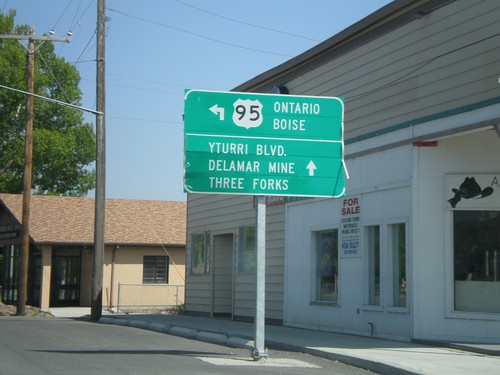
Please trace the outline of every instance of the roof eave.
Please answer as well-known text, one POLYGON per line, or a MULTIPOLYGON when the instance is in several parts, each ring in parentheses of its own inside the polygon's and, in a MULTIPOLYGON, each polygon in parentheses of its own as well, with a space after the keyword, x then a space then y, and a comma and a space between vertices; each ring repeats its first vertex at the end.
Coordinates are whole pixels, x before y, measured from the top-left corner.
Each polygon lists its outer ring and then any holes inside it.
MULTIPOLYGON (((185 247, 187 244, 177 243, 166 243, 162 244, 158 243, 128 243, 112 242, 108 242, 110 243, 105 243, 105 247, 123 246, 126 247, 166 247, 170 248, 175 247, 185 247)), ((34 241, 34 246, 59 246, 78 247, 93 248, 95 244, 87 242, 65 242, 43 241, 34 241)))
POLYGON ((456 0, 398 0, 390 3, 321 43, 299 55, 235 87, 232 91, 253 92, 269 92, 272 87, 284 84, 292 79, 303 71, 302 69, 307 66, 308 70, 320 65, 334 56, 342 54, 400 26, 424 15, 442 6, 456 0))

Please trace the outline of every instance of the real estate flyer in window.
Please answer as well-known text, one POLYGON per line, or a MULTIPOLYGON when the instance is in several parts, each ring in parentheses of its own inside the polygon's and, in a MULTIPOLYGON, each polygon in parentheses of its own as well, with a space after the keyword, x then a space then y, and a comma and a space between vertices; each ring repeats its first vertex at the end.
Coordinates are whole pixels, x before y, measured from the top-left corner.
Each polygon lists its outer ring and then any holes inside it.
POLYGON ((355 256, 361 256, 360 247, 360 231, 361 209, 361 196, 353 196, 351 197, 346 197, 341 199, 341 214, 340 237, 340 256, 344 257, 355 256))

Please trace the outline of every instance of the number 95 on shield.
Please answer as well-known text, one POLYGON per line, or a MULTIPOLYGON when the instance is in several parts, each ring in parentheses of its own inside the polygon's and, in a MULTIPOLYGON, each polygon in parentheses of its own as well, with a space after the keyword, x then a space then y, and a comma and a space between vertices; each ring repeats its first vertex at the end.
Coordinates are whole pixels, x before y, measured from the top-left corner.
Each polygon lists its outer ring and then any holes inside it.
POLYGON ((258 127, 262 124, 263 120, 262 110, 263 106, 261 102, 257 98, 256 100, 244 99, 237 99, 233 104, 233 114, 232 119, 235 125, 241 127, 248 129, 258 127))

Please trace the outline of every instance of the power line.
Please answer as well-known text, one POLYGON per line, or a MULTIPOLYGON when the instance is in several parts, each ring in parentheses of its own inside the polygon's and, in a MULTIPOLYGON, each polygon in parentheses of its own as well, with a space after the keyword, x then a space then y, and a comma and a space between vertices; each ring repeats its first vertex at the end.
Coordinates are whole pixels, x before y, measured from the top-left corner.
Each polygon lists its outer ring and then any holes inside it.
MULTIPOLYGON (((129 80, 150 83, 157 85, 166 85, 170 86, 177 87, 184 89, 191 87, 199 87, 195 84, 177 83, 168 82, 157 80, 146 79, 127 75, 112 73, 107 73, 107 75, 111 77, 111 76, 129 80)), ((94 72, 95 70, 83 68, 78 69, 87 71, 94 72)), ((93 62, 96 60, 84 60, 80 63, 87 62, 93 62)))
POLYGON ((185 33, 214 42, 225 45, 241 49, 262 53, 280 56, 289 57, 293 57, 290 55, 284 54, 271 51, 267 51, 259 49, 252 48, 227 42, 196 33, 188 30, 186 30, 169 25, 155 21, 150 20, 128 14, 124 12, 111 8, 106 8, 110 11, 139 21, 171 29, 185 33))
POLYGON ((70 31, 73 31, 76 25, 80 23, 80 21, 84 16, 92 4, 93 4, 94 0, 90 0, 87 6, 82 13, 78 18, 77 20, 76 18, 76 14, 75 12, 75 17, 72 24, 70 28, 70 31))
POLYGON ((141 118, 121 117, 117 116, 113 116, 107 115, 108 120, 109 119, 120 120, 136 121, 147 122, 151 122, 164 123, 182 125, 182 121, 164 120, 151 119, 141 118))
POLYGON ((184 89, 187 87, 193 87, 193 85, 180 84, 174 83, 166 82, 155 80, 151 80, 135 77, 118 74, 116 74, 110 73, 109 75, 131 80, 143 82, 156 84, 159 85, 166 85, 183 88, 184 89))
POLYGON ((284 31, 275 29, 246 22, 232 18, 221 15, 196 6, 185 2, 180 0, 174 0, 181 4, 198 10, 216 17, 228 20, 234 22, 260 29, 288 35, 316 42, 320 42, 320 40, 284 31))
POLYGON ((350 96, 346 96, 346 99, 355 99, 359 97, 365 96, 383 89, 393 85, 408 77, 409 77, 433 62, 443 57, 474 45, 478 44, 495 37, 500 36, 500 33, 497 33, 484 38, 474 42, 468 44, 440 54, 422 63, 417 67, 411 71, 383 85, 379 87, 357 95, 350 96))
POLYGON ((28 92, 0 84, 0 88, 6 89, 12 91, 20 93, 36 98, 68 107, 95 114, 102 114, 102 112, 69 103, 63 102, 58 100, 28 92))
POLYGON ((80 8, 83 0, 80 0, 78 4, 78 6, 76 10, 72 21, 70 25, 70 30, 71 32, 74 26, 75 26, 76 22, 77 15, 80 8))
POLYGON ((52 29, 53 30, 55 30, 59 22, 63 16, 66 12, 71 3, 71 1, 68 1, 65 8, 64 9, 53 26, 52 29))
MULTIPOLYGON (((83 54, 87 52, 86 51, 90 44, 96 36, 96 29, 90 38, 82 51, 74 64, 75 66, 79 64, 80 59, 85 55, 83 54)), ((95 44, 95 40, 94 43, 91 45, 94 46, 95 44)))
POLYGON ((42 55, 38 50, 37 52, 37 54, 43 63, 46 68, 52 76, 56 83, 59 87, 62 92, 66 98, 67 101, 70 102, 72 102, 71 101, 68 96, 62 85, 60 83, 48 64, 46 62, 42 55))
MULTIPOLYGON (((143 91, 161 93, 165 94, 182 96, 184 92, 175 92, 159 90, 143 88, 139 87, 126 85, 114 83, 107 82, 106 84, 109 86, 113 86, 131 89, 139 90, 143 91)), ((80 80, 94 82, 94 80, 92 80, 83 78, 80 80)))

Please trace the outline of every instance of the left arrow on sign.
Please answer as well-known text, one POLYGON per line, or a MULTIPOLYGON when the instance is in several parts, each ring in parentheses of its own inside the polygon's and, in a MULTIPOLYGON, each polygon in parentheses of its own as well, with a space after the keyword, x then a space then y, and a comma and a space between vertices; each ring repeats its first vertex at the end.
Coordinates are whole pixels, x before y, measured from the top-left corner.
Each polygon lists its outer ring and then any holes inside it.
POLYGON ((223 121, 224 119, 224 108, 220 108, 216 103, 215 105, 209 108, 210 111, 216 115, 219 115, 219 120, 223 121))

